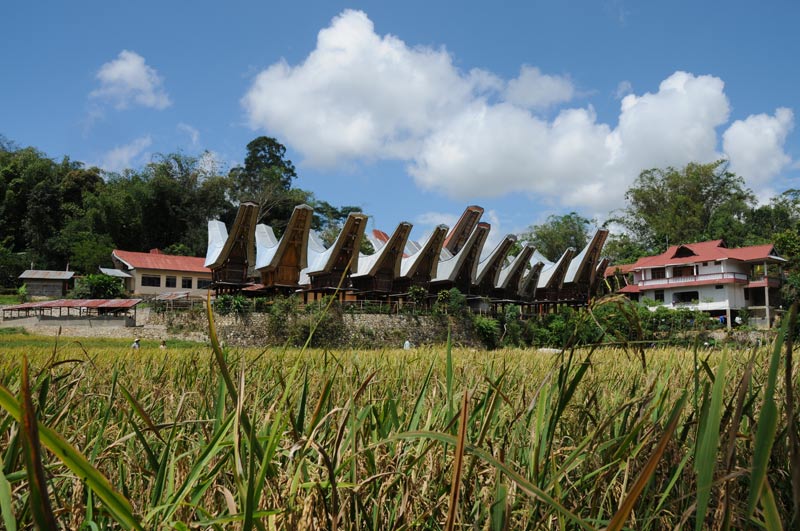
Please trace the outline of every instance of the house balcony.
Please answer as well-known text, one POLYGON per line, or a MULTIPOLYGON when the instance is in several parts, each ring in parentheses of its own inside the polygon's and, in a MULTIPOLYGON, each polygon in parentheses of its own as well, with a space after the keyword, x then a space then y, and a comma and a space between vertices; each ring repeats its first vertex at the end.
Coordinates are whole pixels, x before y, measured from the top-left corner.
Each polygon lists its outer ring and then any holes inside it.
POLYGON ((750 276, 744 273, 728 273, 716 273, 688 276, 673 277, 657 279, 650 279, 641 281, 637 284, 640 288, 655 289, 696 285, 716 284, 727 283, 740 283, 745 284, 750 282, 750 276))
POLYGON ((748 284, 744 287, 751 288, 765 287, 774 288, 780 288, 783 284, 783 278, 779 276, 773 275, 766 276, 764 275, 750 275, 748 284))

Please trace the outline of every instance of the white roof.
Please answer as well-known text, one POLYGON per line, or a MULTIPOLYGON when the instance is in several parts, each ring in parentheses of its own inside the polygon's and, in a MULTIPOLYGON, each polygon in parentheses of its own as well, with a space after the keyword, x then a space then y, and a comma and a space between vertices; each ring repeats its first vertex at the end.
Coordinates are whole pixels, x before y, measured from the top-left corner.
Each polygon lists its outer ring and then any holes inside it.
POLYGON ((495 287, 503 289, 508 289, 508 283, 513 276, 518 273, 520 269, 526 265, 531 255, 535 249, 527 243, 525 243, 520 251, 513 259, 510 264, 505 267, 501 270, 497 284, 495 287))
POLYGON ((498 281, 503 261, 508 253, 512 244, 516 241, 516 236, 509 234, 504 237, 485 259, 482 259, 478 265, 476 279, 476 284, 481 284, 487 274, 494 268, 494 277, 491 281, 491 286, 495 287, 498 281))
POLYGON ((537 287, 542 288, 546 287, 553 277, 559 270, 559 268, 565 260, 569 260, 574 252, 574 248, 568 248, 555 263, 551 263, 550 265, 545 265, 539 277, 537 287))
POLYGON ((218 220, 210 220, 208 223, 208 241, 206 258, 204 266, 208 267, 216 262, 225 245, 228 236, 227 229, 224 223, 218 220))
POLYGON ((410 242, 413 246, 407 245, 405 249, 409 250, 413 248, 417 249, 401 259, 401 277, 407 277, 412 276, 425 258, 432 253, 434 258, 431 262, 431 271, 428 272, 432 278, 436 276, 441 248, 444 242, 448 229, 446 225, 440 223, 425 240, 421 245, 416 242, 410 242))
MULTIPOLYGON (((350 213, 341 232, 330 248, 326 249, 313 230, 309 232, 307 266, 300 273, 299 285, 310 284, 310 276, 317 273, 322 273, 331 268, 339 254, 344 243, 344 239, 356 232, 359 242, 363 234, 367 216, 361 213, 350 213)), ((356 247, 350 268, 350 272, 358 270, 358 248, 356 247)))
MULTIPOLYGON (((396 244, 402 244, 401 247, 405 249, 405 244, 412 226, 409 222, 401 222, 396 229, 385 245, 384 245, 374 253, 370 255, 359 254, 358 266, 355 273, 352 275, 357 277, 374 275, 385 254, 389 253, 396 244)), ((394 268, 396 277, 400 277, 400 262, 402 258, 402 253, 399 253, 394 268)))
MULTIPOLYGON (((474 246, 479 246, 482 248, 489 231, 488 227, 484 225, 478 225, 473 231, 465 244, 452 258, 440 261, 438 265, 438 270, 436 276, 431 281, 454 281, 464 266, 467 257, 474 246)), ((478 263, 477 259, 472 265, 472 271, 470 272, 471 282, 474 282, 478 263)))

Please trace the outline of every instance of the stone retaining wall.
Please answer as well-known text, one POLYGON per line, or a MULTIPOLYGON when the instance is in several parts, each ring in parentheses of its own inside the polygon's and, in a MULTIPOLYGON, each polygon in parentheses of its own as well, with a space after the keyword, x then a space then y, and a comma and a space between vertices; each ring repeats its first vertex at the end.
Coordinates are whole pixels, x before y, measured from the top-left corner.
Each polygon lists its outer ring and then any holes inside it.
MULTIPOLYGON (((341 343, 358 347, 388 347, 401 348, 407 339, 413 345, 419 345, 443 343, 447 341, 447 316, 430 316, 363 314, 342 314, 341 318, 342 332, 341 343)), ((243 315, 232 314, 215 316, 215 322, 219 339, 231 346, 268 346, 284 343, 270 334, 269 313, 251 313, 243 315)), ((170 335, 180 335, 184 332, 205 332, 208 326, 205 314, 201 312, 168 312, 160 313, 150 312, 149 325, 163 326, 170 335)), ((471 328, 459 320, 451 320, 451 336, 454 344, 468 346, 477 346, 481 345, 471 328)))

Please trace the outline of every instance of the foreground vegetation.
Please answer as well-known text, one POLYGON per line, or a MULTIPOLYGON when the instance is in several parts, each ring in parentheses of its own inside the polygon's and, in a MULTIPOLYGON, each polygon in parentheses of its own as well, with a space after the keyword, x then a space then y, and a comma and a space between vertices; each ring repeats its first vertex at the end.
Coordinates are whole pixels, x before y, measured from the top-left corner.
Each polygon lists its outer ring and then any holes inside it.
POLYGON ((399 529, 417 528, 534 529, 796 528, 800 479, 791 346, 781 335, 775 345, 751 350, 704 349, 698 346, 653 349, 586 347, 553 354, 513 348, 488 352, 444 347, 406 351, 282 350, 222 351, 213 338, 211 347, 186 344, 162 352, 153 344, 134 352, 119 342, 57 341, 12 334, 3 337, 0 364, 0 446, 3 450, 0 505, 6 530, 31 527, 160 529, 298 529, 302 528, 399 529))

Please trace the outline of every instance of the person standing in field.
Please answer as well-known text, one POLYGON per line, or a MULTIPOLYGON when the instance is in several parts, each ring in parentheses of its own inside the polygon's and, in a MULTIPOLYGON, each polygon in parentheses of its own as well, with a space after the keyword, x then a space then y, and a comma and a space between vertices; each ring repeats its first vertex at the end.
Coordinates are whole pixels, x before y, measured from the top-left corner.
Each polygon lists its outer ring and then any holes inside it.
POLYGON ((140 340, 139 338, 135 338, 131 346, 132 349, 139 349, 140 347, 140 340))

